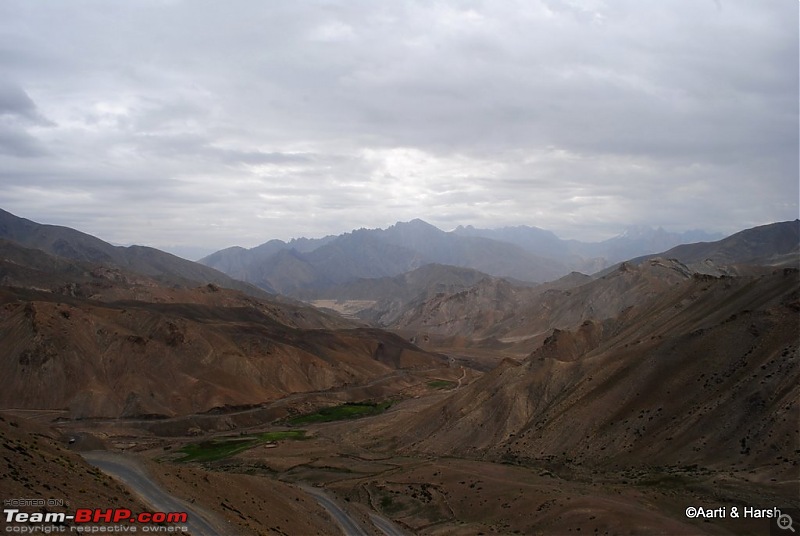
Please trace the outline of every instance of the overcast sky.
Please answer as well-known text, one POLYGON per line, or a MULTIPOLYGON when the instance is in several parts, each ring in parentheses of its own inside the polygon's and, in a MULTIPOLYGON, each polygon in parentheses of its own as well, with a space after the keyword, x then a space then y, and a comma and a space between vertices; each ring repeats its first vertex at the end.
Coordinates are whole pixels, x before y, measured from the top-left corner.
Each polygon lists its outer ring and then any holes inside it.
POLYGON ((419 1, 51 1, 0 1, 0 207, 35 221, 71 226, 118 244, 140 243, 182 252, 209 251, 232 245, 254 246, 271 238, 313 237, 421 218, 447 231, 460 224, 490 227, 524 224, 550 229, 563 237, 601 239, 620 233, 627 224, 647 224, 677 231, 696 228, 725 233, 798 216, 798 0, 548 0, 439 2, 419 1))

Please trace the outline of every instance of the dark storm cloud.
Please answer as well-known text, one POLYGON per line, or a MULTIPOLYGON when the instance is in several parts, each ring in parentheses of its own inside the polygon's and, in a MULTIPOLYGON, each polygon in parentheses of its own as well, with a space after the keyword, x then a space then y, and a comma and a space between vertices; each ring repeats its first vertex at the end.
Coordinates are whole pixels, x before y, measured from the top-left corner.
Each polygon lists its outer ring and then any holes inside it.
POLYGON ((87 1, 64 3, 3 2, 0 12, 0 132, 1 206, 31 218, 49 222, 51 214, 115 242, 222 246, 380 226, 419 217, 444 226, 529 224, 570 233, 608 236, 630 223, 731 232, 746 226, 798 216, 798 6, 796 2, 694 1, 661 2, 570 0, 482 2, 231 2, 152 0, 134 3, 87 1))

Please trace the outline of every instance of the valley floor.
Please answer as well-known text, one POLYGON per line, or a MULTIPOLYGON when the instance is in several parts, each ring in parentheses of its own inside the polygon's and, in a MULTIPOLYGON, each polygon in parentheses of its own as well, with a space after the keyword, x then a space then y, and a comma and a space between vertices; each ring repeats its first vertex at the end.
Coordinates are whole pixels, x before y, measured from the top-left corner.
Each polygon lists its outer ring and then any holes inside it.
MULTIPOLYGON (((196 428, 184 434, 185 424, 160 429, 145 421, 62 421, 57 425, 65 434, 79 438, 75 445, 95 448, 98 443, 139 460, 165 489, 183 500, 222 517, 237 533, 336 534, 341 530, 317 495, 322 492, 369 534, 503 534, 714 534, 769 533, 771 519, 731 518, 731 508, 798 508, 798 480, 776 481, 767 470, 730 470, 718 467, 597 467, 556 459, 528 461, 493 459, 485 455, 444 457, 421 454, 410 448, 400 448, 387 439, 403 415, 430 407, 477 376, 454 365, 449 376, 423 382, 408 390, 385 412, 368 417, 291 426, 286 419, 237 427, 236 414, 204 415, 206 431, 196 428), (224 446, 238 438, 281 437, 281 432, 303 429, 303 437, 264 441, 229 455, 214 450, 206 461, 183 461, 186 445, 224 446), (689 519, 685 513, 687 508, 727 509, 725 518, 689 519)), ((335 403, 336 393, 304 394, 305 401, 335 403)), ((27 412, 27 416, 49 421, 50 413, 27 412)), ((294 408, 310 407, 296 398, 294 408)))

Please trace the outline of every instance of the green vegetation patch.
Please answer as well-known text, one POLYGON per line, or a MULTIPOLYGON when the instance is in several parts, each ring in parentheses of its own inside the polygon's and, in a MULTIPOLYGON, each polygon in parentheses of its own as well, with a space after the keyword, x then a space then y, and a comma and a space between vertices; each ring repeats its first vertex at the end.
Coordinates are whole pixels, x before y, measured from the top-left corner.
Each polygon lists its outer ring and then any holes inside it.
POLYGON ((323 408, 313 413, 307 414, 292 418, 287 421, 290 425, 299 425, 328 422, 340 420, 356 418, 380 414, 391 406, 391 401, 387 401, 380 403, 365 402, 357 403, 346 403, 338 406, 323 408))
POLYGON ((443 390, 448 389, 452 389, 456 387, 457 383, 452 381, 444 380, 434 380, 427 383, 429 388, 443 390))
POLYGON ((261 441, 270 442, 289 439, 298 440, 306 439, 306 430, 288 430, 286 431, 265 432, 257 435, 257 438, 261 441))
POLYGON ((278 431, 242 436, 232 436, 204 441, 199 443, 190 443, 178 450, 185 455, 176 461, 183 462, 208 462, 220 460, 234 455, 262 444, 288 439, 299 440, 305 439, 306 430, 290 430, 288 431, 278 431))

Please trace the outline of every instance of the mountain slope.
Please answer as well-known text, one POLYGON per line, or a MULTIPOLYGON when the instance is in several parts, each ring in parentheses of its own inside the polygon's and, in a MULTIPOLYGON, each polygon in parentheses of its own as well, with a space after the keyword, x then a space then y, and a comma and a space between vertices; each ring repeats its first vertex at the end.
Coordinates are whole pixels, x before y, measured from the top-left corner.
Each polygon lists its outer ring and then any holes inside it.
POLYGON ((556 278, 567 271, 562 263, 534 255, 515 245, 485 238, 447 233, 420 220, 399 223, 387 229, 361 229, 335 237, 329 237, 316 241, 268 242, 250 250, 230 248, 215 253, 199 261, 240 279, 296 297, 308 290, 317 291, 363 278, 391 277, 433 263, 470 268, 496 276, 509 277, 524 281, 543 281, 556 278))
POLYGON ((515 244, 530 252, 547 257, 561 259, 566 259, 570 255, 569 241, 561 240, 552 232, 537 227, 521 225, 522 226, 506 227, 498 229, 482 229, 471 226, 459 226, 453 232, 460 235, 482 237, 515 244))
MULTIPOLYGON (((131 494, 122 484, 88 464, 78 453, 67 450, 67 439, 53 429, 7 413, 1 412, 0 417, 0 444, 3 448, 3 457, 0 463, 0 477, 4 493, 16 498, 25 497, 30 503, 18 505, 20 511, 29 513, 40 512, 62 512, 69 515, 75 513, 75 508, 84 505, 105 510, 109 508, 127 508, 134 512, 148 511, 146 504, 131 494), (56 501, 47 503, 48 499, 64 500, 61 505, 56 501), (34 504, 35 499, 42 501, 40 506, 34 504)), ((12 524, 6 524, 10 533, 12 524)))
POLYGON ((482 378, 435 405, 396 424, 394 439, 411 451, 514 461, 557 459, 567 463, 603 466, 692 465, 730 468, 768 467, 772 475, 796 475, 797 417, 800 406, 800 337, 797 316, 800 311, 800 277, 794 268, 759 277, 730 277, 690 276, 608 318, 586 321, 568 331, 557 330, 521 364, 507 361, 482 378))
POLYGON ((400 369, 437 366, 441 358, 425 353, 399 337, 376 330, 355 329, 353 323, 308 307, 259 299, 213 285, 191 288, 164 286, 154 279, 112 267, 57 257, 7 241, 0 242, 0 334, 4 350, 0 356, 0 408, 67 410, 69 417, 170 416, 209 411, 217 407, 261 404, 294 393, 326 390, 352 384, 364 384, 393 374, 400 369))
POLYGON ((712 241, 722 239, 722 234, 711 234, 698 230, 675 233, 668 232, 661 228, 655 229, 645 226, 633 226, 628 228, 620 235, 598 243, 589 243, 571 242, 572 251, 586 257, 602 257, 610 264, 646 254, 653 254, 681 244, 694 243, 700 241, 712 241))
POLYGON ((229 288, 237 289, 255 296, 267 297, 265 292, 208 267, 153 248, 141 246, 114 246, 95 237, 67 227, 40 224, 14 215, 0 209, 0 239, 12 241, 28 248, 33 248, 68 259, 99 264, 114 265, 136 273, 156 278, 164 283, 188 286, 195 286, 199 284, 212 283, 229 288))
POLYGON ((218 251, 207 256, 199 262, 222 272, 236 279, 249 282, 253 281, 261 281, 267 289, 270 269, 263 267, 253 273, 250 269, 251 265, 259 266, 281 252, 288 252, 295 251, 301 253, 308 253, 331 242, 335 237, 330 236, 320 239, 309 239, 305 238, 295 239, 288 242, 275 239, 250 249, 235 246, 218 251))
POLYGON ((449 294, 469 287, 484 279, 491 278, 487 274, 471 269, 435 264, 427 264, 417 269, 392 277, 361 279, 317 291, 309 290, 299 295, 316 306, 337 309, 352 309, 354 305, 357 309, 356 317, 382 327, 388 325, 407 309, 439 294, 449 294))
POLYGON ((603 319, 618 314, 625 309, 653 296, 697 272, 713 275, 733 274, 743 270, 729 263, 775 263, 779 265, 797 266, 800 248, 798 244, 798 222, 784 222, 743 231, 717 242, 681 245, 658 256, 649 256, 622 263, 597 274, 595 278, 574 274, 555 282, 528 289, 515 287, 511 289, 486 282, 477 290, 434 296, 423 302, 407 308, 389 326, 409 337, 423 333, 447 337, 470 337, 473 345, 499 348, 498 344, 512 344, 512 349, 527 353, 540 344, 548 331, 554 328, 567 329, 587 320, 603 319))
POLYGON ((800 219, 766 225, 744 230, 719 241, 679 245, 665 252, 659 256, 678 259, 685 263, 696 263, 709 260, 718 265, 748 264, 761 265, 787 264, 797 266, 800 259, 800 219))
POLYGON ((532 254, 515 245, 483 237, 463 236, 453 232, 447 233, 421 220, 417 219, 404 223, 398 223, 385 230, 373 231, 377 236, 386 242, 418 251, 426 258, 435 263, 470 268, 500 277, 510 277, 526 281, 539 282, 555 278, 564 273, 564 267, 559 262, 532 254))
POLYGON ((379 278, 364 278, 311 293, 308 295, 321 299, 337 299, 374 300, 378 301, 396 299, 407 301, 411 300, 424 293, 436 293, 445 292, 455 287, 461 288, 470 286, 490 276, 474 269, 432 263, 396 276, 379 278))
POLYGON ((499 229, 479 229, 469 226, 457 228, 454 232, 465 236, 478 236, 506 242, 517 245, 531 253, 557 260, 565 264, 572 270, 593 273, 619 261, 664 250, 680 244, 721 238, 721 235, 708 234, 702 231, 689 231, 681 233, 670 233, 661 228, 655 229, 645 226, 635 226, 627 228, 621 235, 599 242, 592 243, 575 240, 561 240, 552 232, 535 227, 525 226, 507 227, 499 229))
POLYGON ((153 303, 134 301, 103 303, 37 291, 4 288, 0 290, 0 328, 5 350, 0 358, 4 373, 0 379, 0 407, 55 409, 68 409, 72 417, 163 415, 168 416, 208 411, 215 407, 259 404, 293 393, 324 390, 351 383, 366 383, 400 368, 435 364, 439 361, 396 336, 372 330, 334 330, 294 328, 277 321, 267 308, 224 307, 190 303, 153 303))
POLYGON ((313 307, 281 300, 261 300, 237 291, 210 284, 192 288, 176 286, 166 286, 156 279, 131 272, 116 267, 71 260, 48 254, 40 250, 26 248, 13 242, 0 240, 0 286, 43 291, 54 295, 108 303, 123 301, 134 301, 158 303, 188 303, 224 307, 245 307, 257 309, 274 320, 292 327, 311 329, 322 328, 326 329, 353 328, 358 326, 338 316, 325 314, 313 307))
POLYGON ((654 260, 643 270, 630 265, 597 280, 583 274, 573 273, 553 282, 533 287, 518 287, 504 280, 487 279, 470 288, 451 294, 440 294, 406 308, 388 327, 409 337, 436 335, 440 337, 458 337, 469 341, 471 346, 504 349, 512 353, 527 354, 542 342, 549 330, 556 328, 565 329, 589 319, 603 318, 616 314, 641 300, 655 295, 668 286, 688 277, 688 269, 678 263, 654 260))

